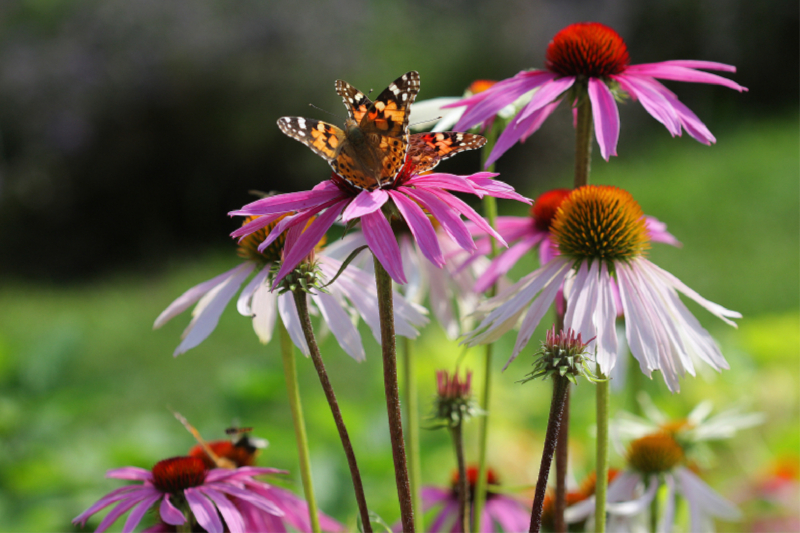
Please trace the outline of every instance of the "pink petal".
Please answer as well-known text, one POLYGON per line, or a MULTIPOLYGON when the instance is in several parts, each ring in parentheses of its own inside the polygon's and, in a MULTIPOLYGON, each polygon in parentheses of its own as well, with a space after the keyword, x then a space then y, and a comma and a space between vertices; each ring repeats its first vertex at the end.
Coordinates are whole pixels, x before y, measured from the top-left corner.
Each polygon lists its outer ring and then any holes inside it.
POLYGON ((492 261, 490 266, 481 276, 475 284, 474 291, 478 293, 483 293, 496 283, 499 278, 507 273, 516 263, 523 256, 541 241, 545 234, 543 233, 535 233, 506 250, 492 261))
POLYGON ((162 493, 157 493, 143 500, 139 503, 137 505, 130 514, 123 527, 123 532, 128 533, 133 532, 140 522, 146 512, 162 497, 162 493))
POLYGON ((254 276, 241 292, 239 297, 237 300, 237 310, 240 315, 249 317, 253 315, 253 312, 251 308, 251 302, 254 294, 261 286, 268 275, 270 264, 263 266, 256 276, 254 276))
POLYGON ((538 109, 524 118, 519 115, 512 120, 508 127, 504 129, 497 141, 485 164, 485 169, 495 162, 509 149, 519 141, 524 142, 526 138, 539 129, 545 120, 549 117, 559 104, 561 100, 557 100, 538 109))
POLYGON ((116 469, 110 470, 106 473, 106 477, 116 479, 151 481, 153 481, 152 472, 138 467, 123 467, 116 469))
POLYGON ((242 226, 230 234, 230 237, 237 238, 238 236, 240 243, 243 237, 267 226, 283 215, 283 213, 276 213, 278 214, 260 216, 242 226))
POLYGON ((532 204, 532 200, 522 196, 515 192, 514 188, 504 182, 494 179, 491 173, 479 173, 465 177, 476 187, 478 191, 490 196, 497 198, 510 199, 520 201, 525 203, 532 204))
POLYGON ((96 529, 94 533, 102 533, 108 529, 119 517, 130 509, 145 497, 140 494, 137 498, 122 501, 104 517, 96 529))
POLYGON ((517 122, 523 121, 533 113, 551 103, 572 86, 576 80, 575 76, 566 76, 556 79, 554 79, 542 85, 534 94, 530 101, 518 115, 517 122))
POLYGON ((209 487, 198 487, 198 490, 213 501, 222 516, 229 533, 245 533, 246 531, 242 515, 235 505, 224 495, 209 487))
POLYGON ((595 122, 595 132, 602 156, 607 162, 611 155, 617 156, 616 150, 619 134, 620 124, 618 108, 612 94, 603 81, 590 77, 588 91, 592 106, 593 117, 595 122))
MULTIPOLYGON (((240 488, 232 484, 224 483, 214 483, 210 484, 213 488, 237 498, 244 500, 275 516, 284 516, 285 512, 273 503, 255 491, 240 488)), ((245 487, 256 486, 263 486, 260 483, 249 480, 245 480, 245 487)))
MULTIPOLYGON (((267 237, 258 247, 258 251, 262 252, 267 248, 286 231, 301 224, 301 229, 305 227, 306 222, 320 212, 343 200, 332 200, 316 206, 299 212, 293 215, 288 216, 279 221, 272 230, 267 237)), ((284 249, 288 248, 284 243, 284 249)))
POLYGON ((304 355, 308 357, 310 353, 297 311, 293 295, 290 291, 277 296, 278 309, 283 325, 287 330, 293 343, 297 346, 304 355))
POLYGON ((388 199, 387 191, 380 189, 373 191, 362 190, 343 212, 342 219, 343 223, 373 212, 379 209, 385 204, 388 199))
POLYGON ((433 188, 429 190, 434 194, 455 210, 482 229, 484 232, 497 240, 502 246, 507 247, 508 245, 501 235, 496 232, 474 209, 460 199, 445 191, 433 188))
MULTIPOLYGON (((232 269, 209 280, 195 286, 189 289, 169 305, 157 318, 154 323, 153 328, 158 329, 171 319, 184 311, 207 293, 217 286, 228 280, 242 266, 240 265, 232 269)), ((124 471, 124 468, 110 472, 124 471)), ((119 478, 122 479, 140 479, 138 478, 119 478)), ((116 477, 110 475, 108 477, 116 477)))
POLYGON ((324 186, 314 190, 283 194, 261 199, 246 205, 239 209, 228 214, 232 216, 239 215, 245 216, 254 215, 267 215, 283 213, 311 208, 332 200, 337 200, 347 196, 332 181, 326 181, 324 186))
POLYGON ((475 244, 469 231, 457 212, 455 211, 435 195, 423 189, 413 189, 405 187, 400 187, 399 191, 407 195, 425 207, 434 217, 441 224, 443 228, 461 248, 467 251, 472 251, 477 249, 475 244))
MULTIPOLYGON (((673 137, 681 135, 681 122, 677 113, 666 98, 656 89, 649 82, 647 78, 630 76, 619 75, 611 77, 619 82, 621 87, 626 91, 635 95, 646 110, 650 115, 665 126, 673 137)), ((659 84, 653 78, 652 83, 659 84)))
POLYGON ((405 220, 421 251, 427 259, 440 268, 445 264, 435 231, 429 219, 419 205, 409 199, 398 191, 390 190, 389 193, 398 209, 405 220))
POLYGON ((156 490, 150 487, 143 487, 139 485, 126 486, 116 489, 104 496, 85 511, 72 520, 72 524, 78 524, 85 526, 86 521, 94 514, 114 503, 123 500, 132 500, 131 506, 147 497, 150 492, 156 490))
POLYGON ((678 100, 677 96, 661 84, 656 82, 653 87, 659 91, 672 106, 680 118, 681 123, 684 128, 693 138, 702 143, 708 145, 716 142, 715 138, 701 120, 686 106, 678 100))
POLYGON ((382 212, 373 212, 361 218, 362 231, 371 251, 393 279, 400 284, 405 284, 406 280, 402 266, 402 260, 397 240, 388 222, 382 212))
POLYGON ((669 65, 697 69, 713 70, 724 71, 733 73, 737 70, 735 66, 716 62, 697 60, 670 60, 661 62, 648 64, 641 64, 631 66, 637 68, 642 66, 659 65, 669 65))
POLYGON ((186 519, 182 512, 175 507, 170 500, 170 494, 165 494, 160 506, 159 513, 162 520, 169 525, 181 525, 185 523, 186 519))
POLYGON ((518 124, 518 128, 525 129, 521 140, 523 142, 532 134, 539 129, 545 120, 553 113, 562 100, 556 100, 538 110, 531 115, 525 123, 525 126, 518 124))
POLYGON ((223 525, 219 517, 215 506, 196 488, 189 488, 184 490, 184 494, 191 510, 199 525, 205 529, 209 533, 223 533, 224 530, 223 525))
POLYGON ((667 231, 667 225, 654 217, 646 216, 645 219, 646 228, 652 242, 659 242, 669 244, 676 247, 681 247, 682 245, 672 234, 667 231))
POLYGON ((365 360, 365 352, 359 332, 354 326, 350 316, 336 299, 329 294, 320 293, 312 296, 312 298, 339 344, 345 352, 357 361, 361 361, 365 360))
POLYGON ((298 241, 291 249, 285 250, 286 254, 282 262, 278 273, 275 277, 273 285, 273 290, 277 287, 280 281, 300 263, 304 259, 308 256, 335 221, 344 208, 352 199, 346 198, 330 207, 307 227, 298 241))
POLYGON ((633 65, 624 70, 626 75, 634 74, 653 77, 655 78, 689 82, 713 84, 721 85, 742 92, 749 90, 733 81, 718 75, 695 70, 682 66, 672 65, 666 62, 662 63, 657 63, 633 65))
POLYGON ((461 176, 450 174, 435 173, 420 176, 416 176, 403 184, 407 186, 413 185, 413 186, 429 188, 434 187, 481 196, 479 193, 468 180, 461 176))

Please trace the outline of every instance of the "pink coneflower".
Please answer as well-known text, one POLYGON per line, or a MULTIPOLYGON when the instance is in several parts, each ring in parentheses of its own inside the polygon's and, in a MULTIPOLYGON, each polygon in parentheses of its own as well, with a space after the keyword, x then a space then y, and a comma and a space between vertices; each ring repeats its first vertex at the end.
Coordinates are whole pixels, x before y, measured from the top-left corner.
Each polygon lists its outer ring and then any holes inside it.
MULTIPOLYGON (((482 523, 478 529, 481 533, 498 531, 497 524, 506 532, 528 531, 530 517, 530 510, 522 503, 515 499, 503 494, 495 493, 489 489, 482 515, 482 523)), ((441 505, 441 509, 437 512, 427 531, 432 533, 452 531, 458 515, 458 496, 457 491, 459 476, 457 471, 453 474, 452 488, 448 489, 433 487, 426 487, 422 488, 423 508, 424 512, 441 505)), ((478 477, 478 466, 469 466, 467 470, 467 479, 469 483, 470 509, 478 477)), ((487 481, 489 485, 499 485, 499 479, 492 469, 487 469, 487 481)))
POLYGON ((280 519, 297 512, 288 501, 284 502, 271 486, 253 478, 258 475, 286 472, 271 468, 245 467, 228 470, 219 468, 210 469, 200 457, 174 457, 159 462, 150 470, 134 467, 126 467, 108 471, 107 477, 143 482, 138 485, 129 485, 115 490, 105 496, 73 520, 74 524, 84 525, 90 516, 115 503, 114 509, 105 516, 95 531, 102 532, 128 510, 133 509, 123 527, 123 532, 133 532, 149 508, 159 502, 159 516, 164 523, 175 526, 186 524, 187 518, 210 533, 222 533, 227 530, 233 533, 262 530, 261 524, 273 520, 260 517, 265 513, 280 519))
POLYGON ((467 107, 455 129, 465 130, 490 119, 500 110, 526 93, 536 90, 529 102, 503 132, 486 163, 490 165, 519 140, 523 141, 536 131, 563 99, 570 104, 581 103, 586 96, 590 99, 595 128, 595 133, 603 158, 607 160, 616 153, 620 124, 616 98, 627 94, 640 101, 647 112, 666 127, 673 136, 680 136, 683 127, 693 138, 704 144, 715 143, 715 138, 694 113, 678 100, 677 96, 655 79, 661 79, 722 85, 741 92, 747 89, 726 78, 696 69, 736 72, 735 67, 717 62, 690 60, 676 60, 630 66, 627 48, 623 40, 613 29, 598 23, 575 23, 559 31, 547 47, 545 70, 522 71, 515 76, 498 83, 486 91, 445 107, 467 107))
POLYGON ((360 219, 362 231, 371 251, 395 281, 404 285, 407 281, 396 236, 384 212, 390 212, 394 217, 405 221, 422 253, 430 262, 439 267, 446 263, 433 225, 425 211, 433 215, 447 234, 462 248, 471 253, 477 249, 461 216, 465 217, 505 244, 503 240, 478 213, 449 191, 469 193, 482 198, 486 195, 529 202, 504 183, 493 179, 497 174, 479 173, 465 177, 440 173, 416 175, 413 167, 406 166, 388 187, 357 191, 336 174, 308 191, 283 194, 259 200, 229 214, 248 216, 263 216, 232 233, 233 237, 243 237, 290 213, 295 213, 280 220, 259 249, 266 248, 286 231, 303 232, 296 237, 296 243, 286 255, 273 283, 273 287, 312 251, 318 241, 340 216, 344 223, 360 219), (303 231, 307 221, 319 213, 323 213, 303 231))
POLYGON ((616 361, 617 341, 615 322, 618 311, 614 296, 612 280, 616 280, 625 317, 627 341, 643 372, 649 375, 655 370, 661 370, 669 390, 678 391, 678 378, 686 373, 695 374, 692 356, 696 356, 718 371, 729 367, 714 341, 679 299, 679 291, 730 325, 736 326, 729 318, 741 318, 740 314, 710 302, 644 257, 650 238, 641 208, 629 193, 616 187, 588 185, 575 190, 561 205, 553 221, 551 232, 561 254, 486 303, 485 310, 491 310, 476 330, 466 336, 470 345, 492 342, 514 326, 527 308, 513 352, 506 366, 513 361, 528 342, 541 319, 550 306, 563 283, 567 304, 563 329, 573 329, 587 339, 595 337, 589 348, 594 350, 602 373, 608 376, 616 361))
MULTIPOLYGON (((252 317, 254 330, 263 344, 271 340, 276 318, 279 314, 295 345, 308 357, 309 352, 291 292, 280 294, 270 289, 271 267, 285 255, 286 238, 273 239, 268 246, 261 246, 270 230, 280 223, 276 220, 264 225, 262 218, 255 218, 246 220, 245 226, 262 224, 261 228, 254 230, 239 241, 239 255, 246 261, 231 270, 189 289, 165 309, 155 321, 154 327, 158 328, 196 302, 191 322, 183 334, 183 340, 175 351, 176 356, 198 345, 211 334, 225 308, 244 282, 254 271, 258 272, 241 292, 236 306, 241 315, 252 317)), ((364 283, 373 276, 350 265, 327 289, 328 292, 317 291, 309 295, 344 351, 357 360, 364 360, 365 353, 360 334, 350 316, 361 316, 370 327, 376 339, 380 340, 377 294, 374 283, 364 283)), ((425 325, 428 320, 423 314, 424 310, 396 295, 394 301, 396 331, 398 335, 414 338, 419 334, 416 328, 425 325)), ((324 278, 332 280, 342 265, 341 260, 326 256, 324 235, 315 241, 314 260, 324 278)))
MULTIPOLYGON (((475 284, 474 291, 481 293, 496 283, 499 278, 504 275, 528 252, 537 247, 539 251, 539 262, 543 265, 559 253, 550 233, 552 222, 561 204, 571 193, 573 189, 554 189, 542 193, 535 201, 531 208, 529 217, 497 217, 496 230, 510 246, 494 259, 475 284)), ((666 229, 666 225, 652 217, 646 217, 646 224, 651 241, 667 243, 677 247, 681 244, 666 229)), ((486 254, 491 250, 490 242, 484 231, 474 226, 471 229, 474 236, 479 237, 477 242, 479 253, 486 254)))

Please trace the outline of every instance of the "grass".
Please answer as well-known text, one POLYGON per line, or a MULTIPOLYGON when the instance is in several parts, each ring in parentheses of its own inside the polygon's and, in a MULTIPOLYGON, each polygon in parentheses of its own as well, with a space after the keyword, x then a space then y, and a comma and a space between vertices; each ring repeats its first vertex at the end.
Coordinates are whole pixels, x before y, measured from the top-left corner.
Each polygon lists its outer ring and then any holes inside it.
MULTIPOLYGON (((299 492, 299 475, 277 344, 259 345, 247 320, 229 309, 210 338, 197 348, 177 358, 170 357, 189 318, 182 315, 154 333, 151 323, 163 308, 186 289, 237 264, 231 248, 177 263, 155 277, 122 274, 76 288, 5 281, 0 285, 0 521, 8 531, 69 531, 70 519, 120 482, 103 479, 105 470, 126 465, 149 467, 162 458, 185 453, 194 441, 169 414, 170 407, 186 416, 208 439, 224 438, 223 429, 233 422, 255 427, 255 435, 271 440, 260 464, 292 470, 285 483, 299 492)), ((767 423, 721 447, 705 474, 715 487, 729 497, 753 483, 780 457, 797 462, 800 323, 798 230, 800 226, 797 119, 790 119, 756 121, 719 134, 718 145, 708 148, 687 139, 673 140, 662 134, 637 153, 607 163, 595 160, 593 182, 618 185, 633 192, 647 214, 661 218, 684 244, 681 250, 655 244, 650 258, 708 298, 745 315, 738 330, 731 329, 698 308, 691 308, 721 343, 732 370, 684 380, 681 395, 669 395, 659 376, 644 384, 659 406, 679 417, 700 401, 711 398, 718 410, 739 401, 767 414, 767 423)), ((398 518, 382 391, 379 346, 362 327, 368 355, 366 363, 353 363, 329 337, 321 346, 358 454, 371 507, 390 523, 398 518)), ((530 484, 535 478, 548 409, 549 387, 535 382, 524 386, 515 383, 529 370, 523 356, 503 374, 499 372, 514 340, 509 334, 497 346, 491 461, 508 485, 530 484)), ((353 525, 355 513, 347 470, 333 424, 310 361, 301 357, 298 363, 311 443, 314 475, 321 509, 353 525)), ((452 366, 460 351, 434 323, 416 343, 423 410, 435 389, 434 370, 452 366)), ((593 389, 588 383, 579 385, 573 400, 572 438, 573 468, 578 476, 592 468, 593 389)), ((423 475, 427 484, 447 484, 454 464, 446 432, 423 432, 423 475)), ((480 369, 480 349, 468 352, 464 364, 480 369)), ((476 456, 474 426, 467 431, 468 457, 476 456)), ((514 279, 536 266, 532 260, 511 272, 514 279)), ((612 410, 627 406, 624 395, 612 398, 612 410)), ((750 517, 762 508, 746 502, 741 504, 750 517)))

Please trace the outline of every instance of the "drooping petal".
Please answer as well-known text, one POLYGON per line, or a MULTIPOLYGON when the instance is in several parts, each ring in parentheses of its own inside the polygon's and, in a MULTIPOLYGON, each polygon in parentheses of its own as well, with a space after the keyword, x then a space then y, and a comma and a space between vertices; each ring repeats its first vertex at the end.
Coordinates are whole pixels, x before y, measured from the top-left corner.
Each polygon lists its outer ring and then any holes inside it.
POLYGON ((441 225, 447 234, 463 249, 467 251, 473 251, 477 249, 473 239, 469 231, 457 212, 435 195, 424 189, 414 189, 406 187, 400 187, 398 190, 416 201, 428 210, 441 225))
POLYGON ((652 475, 648 482, 646 491, 639 497, 632 500, 616 503, 608 503, 607 508, 608 512, 618 515, 627 516, 633 516, 642 513, 650 504, 654 499, 659 486, 658 476, 652 475))
POLYGON ((613 281, 610 276, 607 264, 603 263, 600 269, 597 298, 597 309, 595 313, 595 326, 597 337, 595 343, 597 348, 596 359, 604 375, 609 376, 615 365, 617 354, 617 335, 615 326, 617 314, 613 285, 613 281))
POLYGON ((277 314, 276 312, 277 294, 270 291, 269 286, 263 282, 253 295, 251 307, 252 315, 252 319, 254 331, 262 344, 266 344, 270 342, 274 329, 277 314))
POLYGON ((310 353, 300 321, 293 296, 291 292, 287 292, 278 296, 278 309, 281 319, 289 334, 293 342, 307 358, 310 353))
POLYGON ((388 200, 388 195, 386 191, 382 189, 378 189, 373 191, 362 190, 356 197, 347 207, 342 214, 342 221, 347 222, 351 220, 376 211, 380 209, 388 200))
POLYGON ((456 499, 448 499, 443 507, 439 512, 435 519, 430 526, 430 533, 444 533, 444 526, 447 521, 456 517, 457 516, 458 502, 456 499))
POLYGON ((147 496, 138 496, 141 494, 142 486, 136 485, 131 485, 118 488, 104 496, 82 513, 72 520, 72 524, 79 524, 83 527, 88 519, 90 517, 96 513, 114 503, 122 500, 133 499, 134 501, 131 506, 142 499, 147 496), (131 493, 138 493, 133 495, 131 493))
POLYGON ((236 238, 241 242, 242 238, 250 234, 267 226, 284 215, 284 212, 270 215, 260 216, 255 219, 248 222, 230 234, 231 237, 236 238))
POLYGON ((156 493, 144 499, 136 505, 129 515, 123 527, 123 533, 132 533, 138 525, 146 512, 163 496, 161 493, 156 493))
POLYGON ((238 290, 245 278, 250 275, 255 266, 254 262, 246 262, 239 266, 227 280, 213 289, 202 298, 193 311, 193 318, 183 333, 183 340, 172 355, 177 356, 198 345, 209 336, 218 323, 220 317, 226 306, 238 290))
POLYGON ((223 533, 224 529, 215 507, 197 488, 188 488, 184 490, 184 495, 194 516, 197 520, 198 524, 202 527, 209 533, 223 533))
POLYGON ((251 303, 253 295, 262 284, 269 273, 269 269, 270 265, 265 265, 257 275, 253 277, 241 292, 239 297, 237 300, 237 309, 240 315, 250 317, 253 313, 251 307, 251 303))
POLYGON ((137 467, 121 467, 123 468, 113 469, 106 472, 106 477, 115 479, 134 480, 148 481, 152 482, 153 478, 152 471, 137 467))
POLYGON ((533 113, 552 103, 562 95, 566 91, 573 86, 576 80, 575 76, 564 76, 544 84, 538 89, 529 102, 518 115, 517 122, 523 121, 533 113))
POLYGON ((532 204, 532 200, 521 195, 516 192, 513 187, 501 181, 494 179, 498 174, 484 172, 466 176, 466 179, 473 184, 480 194, 481 193, 498 198, 509 199, 523 202, 528 204, 532 204))
MULTIPOLYGON (((206 485, 234 497, 239 498, 248 502, 271 514, 278 516, 284 516, 286 513, 272 502, 252 490, 248 490, 229 483, 214 482, 206 485)), ((245 480, 245 487, 256 484, 260 485, 259 483, 249 479, 249 475, 245 480)))
POLYGON ((749 90, 733 81, 718 75, 700 71, 666 62, 661 63, 656 63, 633 65, 629 66, 625 71, 625 75, 639 75, 648 76, 661 79, 665 79, 688 82, 714 84, 721 85, 742 92, 749 90))
POLYGON ((651 116, 664 125, 673 137, 681 135, 681 121, 676 111, 669 102, 658 90, 654 88, 650 82, 657 84, 655 80, 643 77, 618 75, 611 77, 619 82, 621 87, 626 91, 634 95, 640 102, 645 109, 651 116))
POLYGON ((676 472, 679 492, 683 494, 690 507, 691 531, 708 531, 708 525, 713 525, 707 517, 712 516, 731 521, 741 520, 741 513, 735 505, 715 492, 704 482, 687 468, 677 467, 676 472))
POLYGON ((102 520, 95 531, 97 533, 102 533, 108 529, 116 520, 135 505, 144 499, 152 496, 140 490, 134 497, 120 501, 102 520))
POLYGON ((655 87, 664 97, 670 104, 678 115, 684 129, 696 140, 704 144, 709 145, 716 142, 715 137, 700 119, 670 91, 659 82, 655 87))
MULTIPOLYGON (((716 62, 697 60, 668 60, 662 62, 654 63, 657 65, 670 65, 694 69, 715 70, 735 73, 737 70, 735 66, 716 62)), ((638 65, 632 65, 632 67, 637 68, 645 65, 652 65, 650 64, 640 64, 638 65)))
POLYGON ((382 212, 373 212, 361 218, 362 230, 372 252, 393 280, 400 284, 405 284, 406 280, 402 266, 402 260, 396 238, 388 222, 382 212))
POLYGON ((307 227, 294 246, 287 250, 285 249, 286 254, 281 264, 281 267, 275 277, 273 284, 273 290, 277 287, 280 281, 300 263, 316 246, 327 231, 333 224, 350 199, 346 198, 330 207, 307 227))
POLYGON ((463 109, 448 111, 443 111, 444 106, 455 103, 463 99, 459 97, 438 97, 415 102, 411 107, 408 119, 410 125, 409 127, 413 129, 428 129, 431 122, 438 121, 435 128, 431 131, 435 131, 443 125, 444 129, 438 129, 438 131, 446 131, 454 125, 463 113, 463 109), (413 128, 412 125, 419 125, 413 128))
POLYGON ((677 238, 667 231, 667 225, 654 217, 645 216, 645 221, 646 227, 651 241, 669 244, 676 247, 680 247, 683 245, 677 239, 677 238))
POLYGON ((414 202, 398 191, 390 190, 389 193, 398 209, 405 220, 421 251, 427 259, 440 268, 445 264, 435 231, 430 220, 418 204, 414 202))
POLYGON ((434 188, 429 190, 438 197, 466 218, 472 222, 487 234, 493 237, 500 244, 505 247, 508 246, 504 238, 491 227, 486 220, 471 207, 459 198, 443 190, 434 188))
POLYGON ((332 295, 322 293, 310 296, 321 312, 323 318, 330 328, 343 350, 357 361, 361 361, 365 360, 365 353, 359 332, 354 326, 348 314, 332 295))
POLYGON ((610 156, 617 156, 616 149, 619 136, 620 125, 619 112, 613 95, 604 82, 595 78, 590 78, 588 86, 589 97, 592 105, 592 112, 595 125, 595 135, 603 157, 607 162, 610 156))
POLYGON ((475 283, 474 292, 483 293, 496 283, 497 280, 508 272, 521 258, 541 241, 546 234, 542 232, 537 232, 525 238, 506 250, 492 261, 489 267, 475 283))
POLYGON ((318 206, 332 200, 337 200, 346 196, 331 180, 320 183, 321 186, 310 191, 303 191, 278 195, 261 199, 246 205, 239 209, 228 214, 232 216, 266 215, 283 213, 302 210, 318 206))
POLYGON ((185 523, 186 519, 182 512, 175 507, 171 502, 169 494, 164 494, 164 497, 160 505, 159 511, 159 515, 164 522, 170 525, 181 525, 185 523))
POLYGON ((560 103, 560 100, 556 100, 535 111, 524 119, 515 118, 509 126, 503 130, 485 164, 485 168, 497 161, 500 157, 518 141, 523 142, 531 135, 537 131, 548 117, 553 113, 560 103))
POLYGON ((675 509, 675 481, 672 475, 668 474, 664 476, 664 481, 667 488, 666 501, 661 519, 659 521, 658 529, 659 533, 671 533, 673 528, 675 509))
POLYGON ((436 173, 419 175, 413 177, 404 184, 407 186, 419 186, 424 187, 429 190, 436 188, 471 194, 481 196, 480 192, 476 190, 472 183, 461 176, 450 174, 436 173))
POLYGON ((157 318, 154 323, 154 329, 160 328, 164 324, 171 319, 184 311, 215 287, 221 284, 230 278, 242 266, 238 266, 209 280, 195 286, 189 289, 169 305, 157 318))
POLYGON ((230 533, 246 533, 245 526, 242 515, 235 505, 222 494, 210 487, 200 487, 196 489, 209 498, 215 505, 221 514, 227 528, 230 533))

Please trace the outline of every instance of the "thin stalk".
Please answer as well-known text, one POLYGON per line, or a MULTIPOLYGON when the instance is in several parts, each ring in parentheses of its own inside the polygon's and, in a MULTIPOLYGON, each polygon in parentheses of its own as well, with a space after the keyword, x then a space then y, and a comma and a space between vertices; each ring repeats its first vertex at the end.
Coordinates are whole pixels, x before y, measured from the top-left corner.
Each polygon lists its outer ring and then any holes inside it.
POLYGON ((569 409, 570 403, 570 387, 568 383, 565 395, 562 415, 555 455, 556 465, 556 487, 554 503, 554 511, 553 520, 555 533, 567 533, 567 527, 564 517, 564 512, 566 508, 566 479, 568 460, 569 409))
MULTIPOLYGON (((413 509, 422 509, 421 489, 422 477, 418 404, 417 385, 415 370, 415 361, 412 346, 412 341, 406 337, 402 338, 405 386, 406 421, 410 468, 409 477, 411 489, 413 509)), ((424 531, 423 512, 419 512, 414 515, 416 531, 424 531)))
POLYGON ((653 533, 657 533, 658 529, 658 514, 659 512, 658 491, 650 504, 650 531, 653 533))
POLYGON ((575 166, 574 189, 588 184, 591 167, 592 137, 592 114, 591 103, 587 95, 585 96, 582 103, 578 107, 578 112, 576 132, 575 166))
MULTIPOLYGON (((484 413, 479 422, 478 461, 478 476, 475 488, 473 507, 473 518, 472 527, 473 531, 480 531, 480 526, 487 493, 487 474, 488 470, 487 457, 490 410, 492 366, 493 344, 487 344, 485 353, 484 382, 480 402, 480 407, 484 413)), ((499 133, 499 126, 495 123, 486 134, 487 142, 481 152, 481 167, 483 167, 497 140, 499 133)), ((496 227, 497 209, 496 198, 486 195, 483 199, 483 208, 485 217, 492 228, 496 227)), ((490 236, 491 253, 490 257, 495 257, 497 253, 497 242, 490 236)), ((492 285, 486 296, 491 297, 496 294, 496 285, 492 285)), ((486 170, 493 173, 496 165, 492 164, 486 170)))
POLYGON ((288 333, 283 323, 279 321, 279 333, 285 378, 297 444, 300 470, 304 493, 307 502, 312 533, 320 533, 320 528, 317 505, 312 481, 309 448, 298 383, 294 350, 294 346, 288 333))
POLYGON ((413 500, 411 495, 403 434, 402 419, 397 378, 396 345, 394 323, 392 279, 375 256, 374 264, 381 328, 382 351, 384 378, 384 385, 390 434, 392 446, 396 483, 401 514, 401 522, 403 531, 407 533, 415 532, 413 500))
POLYGON ((558 440, 564 404, 569 388, 569 380, 565 377, 556 375, 553 379, 553 393, 541 462, 532 509, 529 532, 537 533, 541 530, 543 506, 546 492, 549 473, 558 440))
POLYGON ((610 403, 609 388, 609 382, 600 370, 598 364, 597 373, 598 377, 603 380, 596 383, 596 399, 597 411, 596 416, 597 430, 596 475, 595 530, 599 533, 604 533, 606 525, 606 499, 608 475, 608 464, 609 454, 608 441, 609 407, 610 403))
POLYGON ((298 291, 293 293, 296 306, 302 327, 309 349, 313 363, 316 369, 332 413, 347 458, 361 519, 366 533, 372 533, 372 529, 360 474, 355 455, 334 391, 329 379, 317 345, 309 315, 306 292, 298 291))
POLYGON ((464 456, 463 433, 463 425, 460 423, 451 428, 451 432, 455 449, 459 479, 458 486, 458 515, 457 522, 460 527, 459 531, 463 533, 469 533, 468 510, 469 488, 466 470, 466 465, 464 456))

